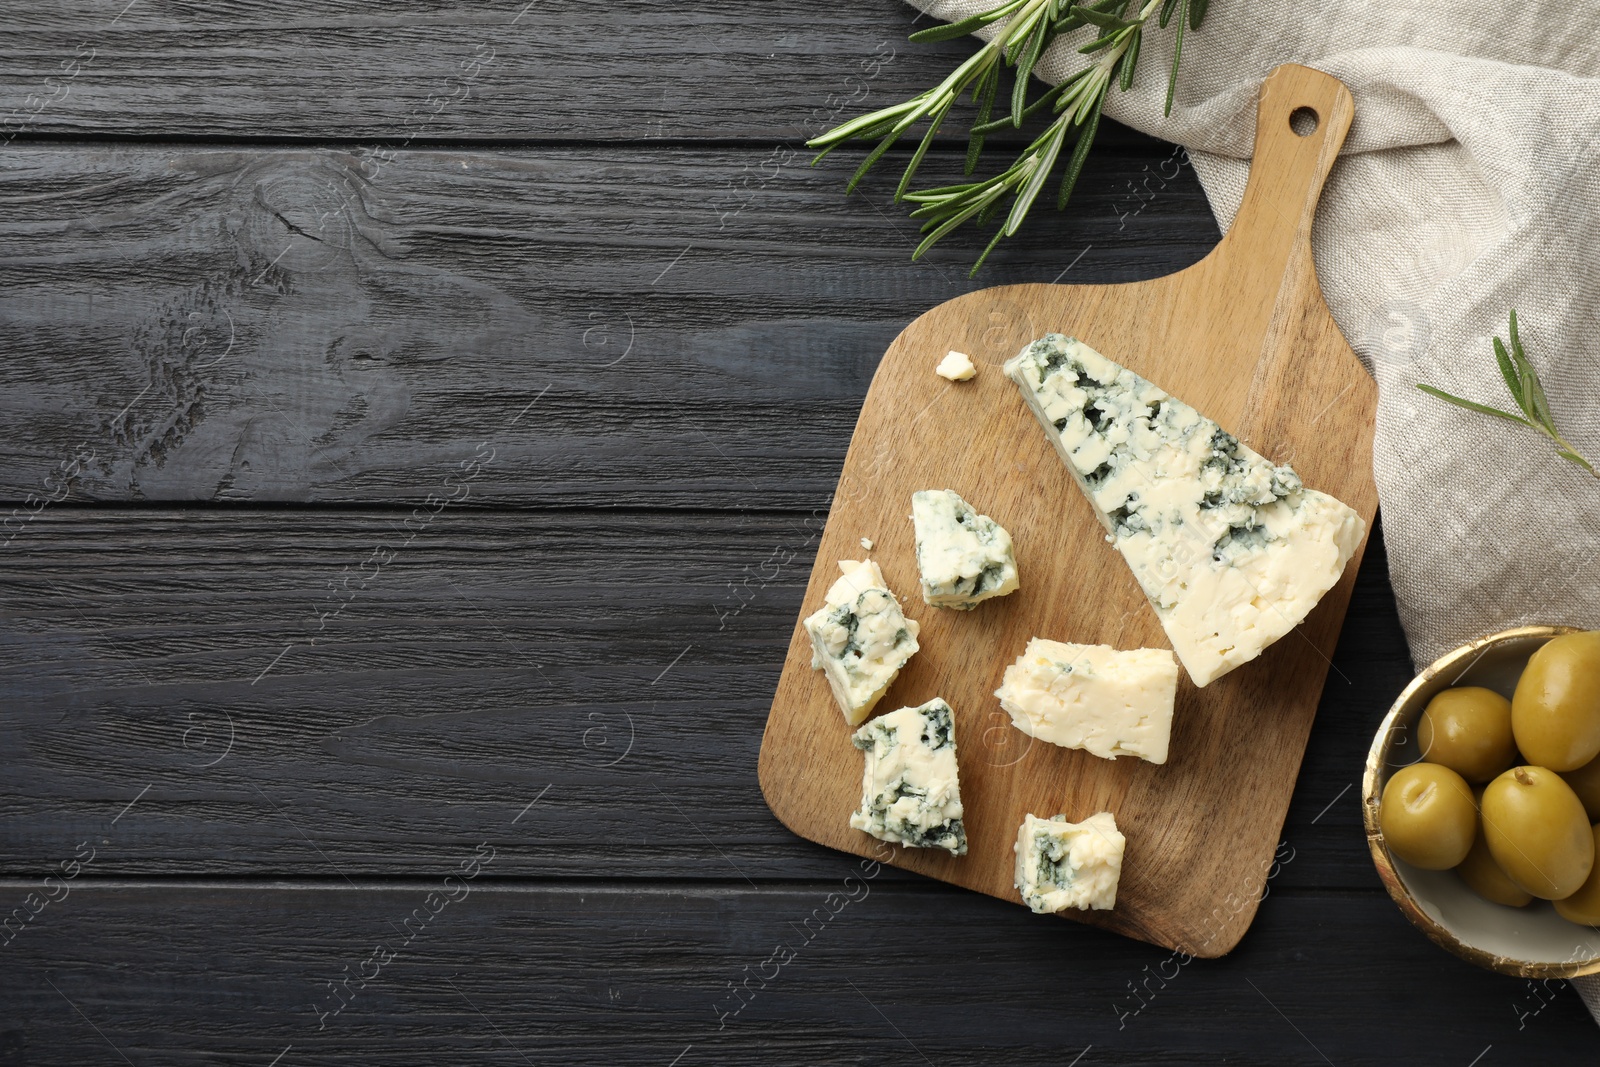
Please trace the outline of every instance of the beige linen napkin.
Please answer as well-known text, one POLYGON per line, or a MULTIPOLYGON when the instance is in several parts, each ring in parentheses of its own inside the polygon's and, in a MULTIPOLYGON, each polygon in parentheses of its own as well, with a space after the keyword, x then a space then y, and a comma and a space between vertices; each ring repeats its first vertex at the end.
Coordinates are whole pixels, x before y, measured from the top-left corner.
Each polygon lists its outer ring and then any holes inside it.
MULTIPOLYGON (((1545 439, 1521 427, 1449 406, 1416 390, 1418 381, 1504 408, 1511 404, 1493 361, 1490 337, 1505 336, 1508 310, 1517 309, 1524 344, 1542 376, 1559 428, 1592 461, 1600 456, 1600 4, 1555 0, 1489 5, 1477 0, 1414 0, 1402 6, 1355 0, 1213 0, 1203 29, 1188 35, 1173 113, 1161 116, 1173 39, 1169 31, 1147 35, 1135 85, 1126 94, 1112 89, 1104 113, 1124 124, 1186 146, 1220 224, 1226 230, 1241 202, 1253 143, 1256 95, 1262 79, 1281 62, 1302 63, 1343 79, 1356 98, 1355 122, 1321 200, 1312 240, 1321 283, 1334 317, 1380 386, 1374 465, 1391 577, 1413 658, 1420 667, 1461 642, 1517 624, 1547 622, 1600 628, 1600 481, 1558 457, 1545 439)), ((912 0, 946 22, 994 6, 994 0, 912 0)), ((1060 42, 1037 66, 1044 80, 1060 80, 1083 60, 1060 42)), ((1600 976, 1572 982, 1600 1020, 1600 976)), ((1027 225, 1052 226, 1045 195, 1027 225)))

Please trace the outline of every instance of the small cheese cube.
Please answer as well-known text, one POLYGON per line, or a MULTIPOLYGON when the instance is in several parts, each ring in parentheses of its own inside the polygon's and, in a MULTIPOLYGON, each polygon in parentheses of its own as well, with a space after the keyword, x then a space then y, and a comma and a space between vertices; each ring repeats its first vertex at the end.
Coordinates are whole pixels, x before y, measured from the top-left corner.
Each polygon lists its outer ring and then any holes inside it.
POLYGON ((923 599, 930 605, 968 611, 987 599, 1007 595, 1020 587, 1010 534, 990 517, 978 513, 962 498, 952 490, 924 490, 913 493, 912 506, 916 553, 923 599))
POLYGON ((840 561, 842 575, 827 592, 825 605, 802 622, 814 648, 812 668, 823 670, 847 722, 853 726, 863 722, 905 664, 918 650, 919 623, 904 616, 893 593, 887 588, 877 563, 869 561, 840 561))
POLYGON ((1033 638, 1018 661, 1007 667, 996 695, 1016 726, 1026 734, 1064 747, 1082 749, 1107 759, 1129 754, 1159 765, 1167 761, 1179 666, 1171 651, 1161 649, 1116 650, 1107 645, 1080 645, 1033 638))
POLYGON ((967 847, 960 796, 952 711, 944 700, 936 698, 923 705, 895 710, 866 723, 852 737, 853 744, 865 754, 861 808, 850 816, 850 825, 882 840, 912 847, 946 849, 955 855, 965 855, 967 847))
POLYGON ((1109 910, 1114 907, 1125 847, 1125 838, 1117 829, 1113 814, 1101 811, 1080 823, 1069 823, 1063 814, 1044 819, 1028 814, 1020 828, 1014 850, 1016 856, 1015 883, 1023 900, 1036 913, 1056 913, 1070 907, 1082 910, 1109 910))
POLYGON ((937 374, 951 381, 966 381, 972 379, 976 373, 976 368, 968 355, 951 349, 935 369, 937 374))

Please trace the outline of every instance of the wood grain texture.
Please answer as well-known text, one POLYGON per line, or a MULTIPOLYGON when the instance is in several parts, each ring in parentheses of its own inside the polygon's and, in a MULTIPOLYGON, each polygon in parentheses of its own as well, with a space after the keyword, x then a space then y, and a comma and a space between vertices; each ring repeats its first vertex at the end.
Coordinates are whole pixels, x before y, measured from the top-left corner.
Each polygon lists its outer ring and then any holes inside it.
MULTIPOLYGON (((439 1063, 679 1065, 730 1064, 935 1064, 941 1066, 1116 1064, 1384 1067, 1399 1062, 1466 1065, 1493 1046, 1484 1063, 1592 1064, 1595 1028, 1573 992, 1474 971, 1419 938, 1382 894, 1274 891, 1250 937, 1227 960, 1182 962, 1161 949, 1027 913, 979 895, 858 880, 755 890, 741 882, 648 888, 588 882, 538 887, 492 886, 484 873, 424 925, 403 926, 457 864, 452 856, 431 879, 386 886, 155 883, 140 886, 79 884, 0 951, 0 1057, 28 1064, 172 1064, 308 1067, 359 1061, 404 1067, 439 1063), (363 966, 378 945, 395 954, 365 985, 353 980, 344 999, 328 983, 374 971, 363 966), (1382 975, 1372 968, 1381 944, 1382 975)), ((473 841, 500 846, 512 835, 490 828, 473 841)), ((19 900, 27 888, 6 882, 0 899, 19 900)))
POLYGON ((409 140, 542 140, 753 139, 794 143, 842 120, 922 91, 971 53, 967 41, 911 45, 906 35, 929 22, 898 0, 819 0, 802 8, 753 10, 710 1, 635 0, 623 6, 568 0, 501 0, 465 6, 439 0, 404 0, 378 5, 353 2, 143 0, 131 6, 54 2, 8 6, 0 17, 0 132, 58 135, 409 140))
MULTIPOLYGON (((1015 902, 1012 844, 1023 815, 1114 813, 1129 842, 1115 910, 1067 916, 1208 958, 1228 952, 1247 929, 1255 908, 1240 908, 1218 929, 1210 917, 1226 894, 1255 899, 1268 873, 1360 557, 1302 626, 1255 660, 1202 690, 1182 679, 1169 760, 1163 767, 1026 742, 992 698, 1002 672, 1033 635, 1126 648, 1167 646, 1160 624, 1070 477, 997 364, 1048 331, 1070 333, 1201 410, 1268 458, 1293 464, 1308 484, 1343 499, 1371 524, 1377 510, 1370 447, 1377 392, 1322 303, 1308 238, 1318 195, 1352 117, 1350 95, 1339 81, 1306 68, 1285 65, 1263 84, 1251 182, 1233 229, 1205 260, 1168 278, 1122 286, 1013 286, 961 296, 918 318, 890 347, 872 385, 848 454, 802 611, 813 609, 837 575, 835 560, 861 557, 858 538, 870 537, 890 588, 909 594, 918 587, 907 501, 917 488, 952 487, 1012 532, 1024 589, 967 615, 917 607, 922 647, 880 707, 886 709, 942 696, 956 709, 969 854, 961 859, 930 850, 896 849, 893 863, 1015 902), (949 347, 968 352, 985 365, 975 382, 955 387, 931 372, 949 347), (1290 113, 1306 106, 1320 114, 1320 126, 1307 137, 1291 130, 1290 113)), ((859 795, 860 761, 827 687, 810 667, 810 641, 797 625, 763 742, 760 781, 777 816, 803 837, 864 856, 876 842, 847 825, 859 795)))
MULTIPOLYGON (((83 840, 99 842, 94 865, 0 954, 0 1064, 615 1063, 1052 1063, 1131 1063, 1356 1064, 1505 1055, 1588 1063, 1593 1030, 1570 993, 1536 992, 1463 967, 1415 936, 1376 887, 1349 785, 1384 706, 1410 675, 1380 546, 1367 553, 1283 833, 1287 851, 1252 933, 1226 961, 1189 963, 1169 985, 1167 952, 1008 906, 892 867, 721 1031, 716 1008, 827 901, 857 860, 790 835, 764 808, 753 768, 756 740, 859 405, 880 354, 906 322, 940 299, 1013 281, 1150 279, 1195 263, 1218 239, 1199 187, 1166 147, 1109 123, 1068 216, 1046 213, 967 281, 982 234, 957 234, 918 266, 886 172, 845 200, 848 152, 812 171, 794 149, 806 133, 930 85, 971 43, 907 46, 916 14, 898 0, 836 0, 758 13, 708 2, 490 4, 119 0, 103 7, 46 0, 0 11, 0 496, 0 753, 0 917, 83 840), (486 838, 499 849, 472 893, 320 1032, 313 1004, 486 838), (411 509, 466 484, 471 492, 425 521, 411 509), (232 716, 237 747, 206 768, 232 716), (462 482, 483 443, 496 458, 462 482), (373 551, 404 545, 374 576, 373 551)), ((934 182, 959 174, 959 150, 937 144, 924 170, 934 182)))
MULTIPOLYGON (((908 224, 880 187, 846 199, 841 174, 761 149, 406 151, 374 171, 360 152, 330 149, 8 146, 0 184, 0 500, 56 495, 47 483, 84 454, 67 486, 73 500, 420 502, 486 440, 497 456, 474 485, 474 501, 568 506, 815 507, 827 501, 864 390, 885 344, 929 303, 992 282, 1056 277, 1068 268, 1110 281, 1150 277, 1200 259, 1217 235, 1197 182, 1166 145, 1143 139, 1092 164, 1072 214, 1052 217, 1000 250, 981 283, 965 276, 982 234, 968 235, 915 264, 908 224)), ((958 158, 930 163, 934 178, 959 169, 958 158)))
MULTIPOLYGON (((493 512, 447 508, 422 525, 405 511, 49 508, 3 549, 0 752, 0 875, 47 874, 84 839, 101 842, 92 875, 384 877, 427 874, 538 797, 539 833, 504 841, 493 878, 750 879, 759 881, 841 877, 856 861, 793 836, 766 810, 754 772, 759 736, 826 513, 493 512), (618 849, 642 860, 618 867, 618 849)), ((1283 836, 1297 855, 1277 884, 1377 889, 1350 783, 1383 710, 1411 674, 1379 549, 1364 565, 1301 781, 1283 836)), ((882 879, 921 879, 887 868, 882 879)))

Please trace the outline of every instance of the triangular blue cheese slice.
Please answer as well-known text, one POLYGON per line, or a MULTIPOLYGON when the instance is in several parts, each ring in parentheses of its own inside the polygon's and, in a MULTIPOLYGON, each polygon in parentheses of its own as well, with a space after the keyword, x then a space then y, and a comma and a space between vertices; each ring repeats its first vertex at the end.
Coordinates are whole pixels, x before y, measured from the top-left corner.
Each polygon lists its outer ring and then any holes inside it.
POLYGON ((1277 466, 1240 443, 1212 420, 1074 338, 1052 333, 1026 347, 1003 368, 1016 383, 1153 606, 1180 660, 1198 687, 1251 660, 1298 625, 1336 582, 1363 537, 1364 523, 1354 510, 1329 495, 1305 487, 1290 466, 1277 466))

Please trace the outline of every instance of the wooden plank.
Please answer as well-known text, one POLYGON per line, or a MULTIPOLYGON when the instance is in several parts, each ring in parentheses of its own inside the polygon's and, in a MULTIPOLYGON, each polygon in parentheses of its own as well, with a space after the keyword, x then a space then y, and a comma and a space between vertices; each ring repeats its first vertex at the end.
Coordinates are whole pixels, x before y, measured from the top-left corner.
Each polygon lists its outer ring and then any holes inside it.
MULTIPOLYGON (((797 878, 836 875, 854 861, 791 835, 766 810, 754 773, 760 733, 812 561, 820 514, 487 512, 449 507, 430 517, 395 511, 59 508, 46 509, 3 548, 0 749, 9 755, 0 788, 0 874, 45 873, 84 840, 99 843, 95 869, 106 874, 405 875, 433 870, 538 797, 539 834, 505 843, 497 871, 521 877, 797 878), (617 869, 616 852, 648 848, 648 867, 617 869)), ((1354 798, 1343 790, 1358 772, 1381 712, 1411 676, 1378 541, 1361 575, 1284 837, 1299 856, 1282 874, 1283 884, 1376 887, 1354 798)))
POLYGON ((936 83, 974 50, 969 41, 911 45, 907 34, 931 23, 898 0, 820 0, 801 9, 754 12, 709 1, 638 0, 623 7, 563 0, 505 0, 464 9, 427 0, 403 0, 378 6, 288 1, 270 6, 240 2, 204 6, 159 0, 86 6, 57 1, 8 10, 0 27, 0 139, 8 134, 231 138, 370 139, 386 142, 734 138, 794 144, 840 121, 916 94, 936 83))
MULTIPOLYGON (((870 538, 889 589, 909 598, 921 646, 879 708, 883 711, 943 697, 954 711, 968 851, 960 858, 938 849, 897 848, 891 863, 1013 901, 1016 831, 1029 814, 1081 819, 1110 810, 1128 843, 1115 909, 1066 914, 1158 944, 1190 951, 1236 871, 1264 879, 1272 861, 1377 500, 1370 466, 1377 389, 1335 325, 1319 290, 1309 240, 1317 200, 1354 112, 1348 89, 1331 76, 1292 64, 1279 67, 1262 86, 1251 181, 1235 224, 1210 256, 1173 276, 1127 285, 1025 285, 988 289, 951 300, 918 318, 891 345, 874 379, 849 450, 800 615, 816 610, 840 576, 836 561, 862 559, 861 537, 870 538), (1200 511, 1165 520, 1187 539, 1135 580, 1067 468, 999 365, 1046 331, 1071 334, 1198 410, 1276 463, 1292 463, 1307 485, 1346 503, 1351 525, 1347 536, 1316 528, 1332 575, 1315 610, 1256 659, 1233 670, 1173 643, 1140 589, 1164 582, 1163 598, 1237 596, 1260 609, 1239 628, 1270 629, 1274 592, 1240 584, 1195 592, 1215 547, 1230 532, 1226 521, 1200 511), (993 705, 1002 672, 1035 637, 1125 649, 1174 647, 1182 660, 1169 760, 1111 759, 1028 739, 993 705), (913 492, 951 487, 1011 532, 1022 589, 968 614, 920 605, 913 531, 905 516, 913 492), (951 347, 972 354, 983 370, 967 385, 944 381, 931 370, 951 347), (1314 134, 1291 129, 1290 114, 1307 107, 1322 117, 1314 134)), ((847 825, 862 770, 831 687, 815 668, 812 641, 797 621, 762 746, 761 785, 778 818, 807 839, 860 854, 872 841, 847 825)), ((1227 953, 1251 921, 1244 909, 1205 953, 1227 953)))
MULTIPOLYGON (((1223 961, 1185 961, 1153 948, 964 893, 891 885, 861 876, 799 887, 579 885, 523 887, 494 882, 499 854, 466 880, 476 842, 412 885, 309 888, 264 883, 105 885, 81 876, 4 948, 8 980, 0 991, 8 1052, 27 1063, 217 1063, 303 1065, 363 1061, 401 1066, 444 1062, 678 1064, 938 1063, 1103 1064, 1258 1064, 1357 1067, 1398 1062, 1469 1063, 1492 1044, 1497 1061, 1590 1062, 1595 1026, 1565 983, 1520 983, 1463 965, 1425 941, 1381 893, 1273 892, 1240 951, 1223 961)), ((485 856, 514 835, 484 828, 485 856)), ((32 886, 7 882, 0 892, 20 905, 32 886)))
POLYGON ((0 178, 0 468, 0 498, 33 506, 39 499, 418 502, 482 448, 494 455, 472 487, 472 500, 547 505, 813 507, 826 500, 878 354, 904 323, 941 299, 988 283, 1058 277, 1069 269, 1103 281, 1154 276, 1198 260, 1217 233, 1195 178, 1155 141, 1103 156, 1083 180, 1077 214, 1041 217, 975 282, 964 274, 983 236, 970 234, 912 264, 908 222, 881 192, 845 199, 840 175, 746 150, 410 151, 367 178, 353 153, 336 149, 10 146, 0 178))

